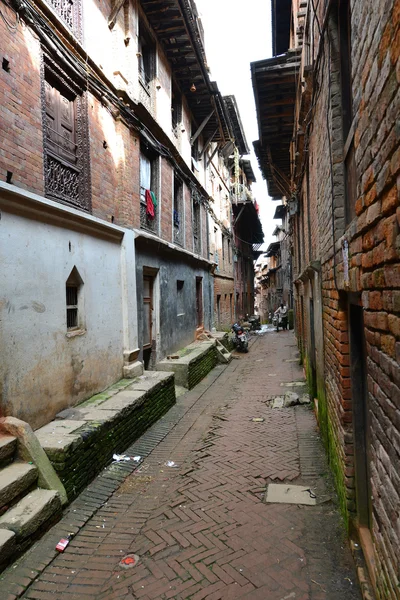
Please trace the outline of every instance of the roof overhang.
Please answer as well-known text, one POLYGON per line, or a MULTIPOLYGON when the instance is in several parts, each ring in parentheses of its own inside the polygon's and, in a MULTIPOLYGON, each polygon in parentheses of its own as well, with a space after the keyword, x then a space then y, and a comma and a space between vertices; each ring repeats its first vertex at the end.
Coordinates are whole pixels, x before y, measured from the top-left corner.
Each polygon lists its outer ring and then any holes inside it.
POLYGON ((246 176, 248 183, 252 183, 256 182, 256 180, 253 169, 252 168, 251 161, 247 159, 241 159, 240 164, 246 176))
POLYGON ((228 96, 223 96, 223 100, 224 100, 230 122, 231 127, 235 138, 238 150, 241 155, 249 154, 249 150, 239 112, 236 101, 235 96, 232 95, 228 96))
POLYGON ((266 255, 267 257, 271 257, 277 255, 280 249, 280 241, 278 241, 270 244, 267 250, 266 255))
POLYGON ((234 223, 234 227, 240 239, 250 244, 255 245, 263 244, 262 243, 264 239, 264 234, 257 210, 253 202, 248 202, 244 204, 233 204, 232 207, 235 219, 234 223))
POLYGON ((213 141, 224 143, 230 140, 232 134, 230 130, 229 119, 223 100, 216 83, 210 81, 204 46, 204 36, 202 24, 194 0, 141 0, 140 4, 170 64, 174 78, 187 100, 191 112, 198 126, 213 112, 202 132, 206 140, 212 136, 213 141), (195 91, 190 91, 194 84, 195 91))
POLYGON ((267 182, 269 195, 274 199, 281 200, 282 196, 290 196, 291 167, 290 160, 290 145, 293 135, 295 112, 296 83, 300 67, 300 50, 291 50, 282 56, 251 63, 252 80, 257 112, 259 135, 259 140, 254 143, 254 147, 261 171, 267 182))

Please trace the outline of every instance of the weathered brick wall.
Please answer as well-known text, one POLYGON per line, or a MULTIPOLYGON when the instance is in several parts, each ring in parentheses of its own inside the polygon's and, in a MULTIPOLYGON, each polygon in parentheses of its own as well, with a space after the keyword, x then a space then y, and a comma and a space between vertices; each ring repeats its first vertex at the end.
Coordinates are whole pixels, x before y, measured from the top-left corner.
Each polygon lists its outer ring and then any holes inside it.
POLYGON ((160 201, 161 219, 160 237, 169 242, 173 242, 173 202, 172 198, 173 190, 173 170, 167 159, 161 159, 161 197, 160 201))
MULTIPOLYGON (((9 71, 0 68, 0 180, 6 181, 8 170, 12 175, 12 183, 39 194, 43 194, 43 152, 42 117, 40 100, 41 92, 41 63, 39 42, 29 29, 19 27, 13 32, 8 29, 4 20, 0 18, 0 60, 6 59, 9 63, 9 71)), ((2 11, 10 23, 15 23, 15 15, 3 2, 2 11)))
MULTIPOLYGON (((308 200, 306 194, 306 181, 303 181, 301 213, 297 218, 294 240, 295 266, 297 271, 304 269, 310 260, 321 260, 323 315, 322 325, 324 332, 324 367, 325 391, 318 400, 321 424, 342 507, 347 519, 358 521, 355 479, 353 406, 351 383, 351 360, 349 340, 350 319, 349 302, 357 302, 363 309, 367 355, 366 368, 368 382, 369 440, 368 456, 372 497, 371 532, 375 551, 376 569, 373 577, 379 598, 394 599, 399 597, 399 554, 400 541, 395 507, 400 503, 400 480, 398 473, 400 454, 400 229, 400 132, 398 116, 400 112, 400 0, 388 0, 378 3, 351 0, 352 77, 355 157, 357 192, 355 208, 356 216, 351 222, 346 221, 346 200, 343 152, 341 84, 338 53, 339 45, 335 11, 331 16, 324 41, 323 68, 319 73, 319 89, 309 141, 308 163, 310 186, 308 200), (345 241, 348 245, 348 277, 343 259, 346 255, 345 241), (298 234, 305 247, 297 246, 298 234), (298 267, 299 249, 302 256, 298 267), (329 148, 332 154, 331 166, 329 148)), ((301 310, 301 295, 305 304, 307 298, 305 288, 298 284, 296 294, 297 331, 302 349, 309 347, 305 339, 310 333, 306 306, 301 310)))

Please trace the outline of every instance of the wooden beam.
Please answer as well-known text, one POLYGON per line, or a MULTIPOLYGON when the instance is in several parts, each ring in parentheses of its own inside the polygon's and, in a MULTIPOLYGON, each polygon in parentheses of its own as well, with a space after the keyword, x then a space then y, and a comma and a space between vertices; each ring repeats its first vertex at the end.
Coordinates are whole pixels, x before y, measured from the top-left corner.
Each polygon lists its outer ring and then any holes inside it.
POLYGON ((213 158, 217 152, 219 148, 219 144, 218 143, 212 154, 211 157, 210 156, 208 160, 207 158, 207 168, 210 163, 211 163, 213 158))
POLYGON ((202 151, 199 155, 200 160, 204 155, 213 139, 218 132, 219 130, 219 128, 217 128, 207 140, 202 151))
POLYGON ((123 6, 125 2, 125 0, 115 0, 115 3, 108 20, 108 25, 111 30, 114 26, 116 22, 117 17, 120 10, 123 6))
POLYGON ((215 111, 215 109, 213 109, 209 115, 205 117, 205 118, 200 125, 197 130, 195 134, 191 137, 190 142, 191 146, 192 145, 201 133, 204 128, 210 119, 213 115, 215 111))

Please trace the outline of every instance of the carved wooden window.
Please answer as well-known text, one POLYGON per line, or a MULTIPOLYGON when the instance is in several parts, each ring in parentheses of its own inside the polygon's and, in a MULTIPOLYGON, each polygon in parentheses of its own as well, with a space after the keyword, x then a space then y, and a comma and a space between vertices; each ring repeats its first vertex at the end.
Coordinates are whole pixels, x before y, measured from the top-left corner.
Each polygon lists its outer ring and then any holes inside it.
POLYGON ((201 250, 201 221, 200 204, 198 198, 194 196, 193 201, 193 244, 195 253, 200 254, 201 250))
POLYGON ((89 160, 86 101, 82 90, 45 55, 43 73, 43 107, 45 196, 87 211, 91 210, 90 193, 89 160))
POLYGON ((138 46, 138 51, 137 55, 138 59, 139 81, 148 93, 150 93, 150 84, 154 77, 155 73, 155 46, 150 35, 144 25, 140 21, 139 25, 138 46))
POLYGON ((48 147, 49 151, 61 160, 66 162, 72 167, 76 165, 77 159, 76 126, 76 119, 75 98, 71 95, 68 97, 57 89, 51 82, 45 80, 46 100, 46 127, 48 147))
POLYGON ((70 29, 80 38, 81 32, 81 0, 47 0, 47 2, 61 18, 70 29))
POLYGON ((177 86, 174 81, 172 81, 171 98, 172 129, 175 135, 178 135, 178 130, 181 124, 182 118, 182 94, 177 86))
POLYGON ((184 221, 183 198, 183 184, 180 178, 176 176, 174 176, 173 218, 174 230, 174 242, 179 245, 183 246, 184 240, 184 221))

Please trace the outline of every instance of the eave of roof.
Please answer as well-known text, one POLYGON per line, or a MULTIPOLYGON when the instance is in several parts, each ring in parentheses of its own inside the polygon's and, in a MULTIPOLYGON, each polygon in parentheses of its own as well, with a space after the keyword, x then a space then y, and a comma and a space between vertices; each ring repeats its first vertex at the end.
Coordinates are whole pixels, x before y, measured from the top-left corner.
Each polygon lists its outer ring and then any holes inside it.
POLYGON ((234 227, 239 237, 243 240, 254 245, 262 244, 264 240, 264 234, 258 213, 253 202, 248 202, 245 204, 237 205, 233 204, 232 207, 234 216, 239 217, 234 227))
POLYGON ((203 31, 194 0, 141 0, 140 4, 155 34, 165 53, 171 67, 174 78, 187 100, 191 112, 198 126, 213 110, 214 113, 203 130, 203 134, 206 140, 214 134, 214 141, 227 142, 232 136, 231 130, 226 109, 216 83, 210 81, 204 47, 203 31), (195 92, 190 91, 192 84, 197 88, 195 92))
POLYGON ((274 242, 269 245, 267 251, 265 255, 268 257, 270 257, 275 256, 278 252, 280 248, 280 241, 276 241, 278 242, 274 242))
POLYGON ((251 63, 252 80, 257 112, 259 135, 259 140, 254 143, 254 147, 262 174, 267 181, 269 195, 274 199, 279 199, 290 194, 290 179, 291 175, 290 154, 290 143, 293 136, 296 88, 296 83, 300 66, 300 52, 296 50, 291 50, 284 55, 277 57, 251 63))
POLYGON ((246 138, 244 133, 244 129, 242 123, 235 96, 231 95, 223 97, 228 113, 230 121, 235 138, 238 149, 240 154, 243 155, 249 154, 249 149, 246 138))
POLYGON ((241 159, 240 163, 248 181, 253 183, 257 181, 256 180, 253 169, 251 163, 251 161, 247 159, 241 159))

